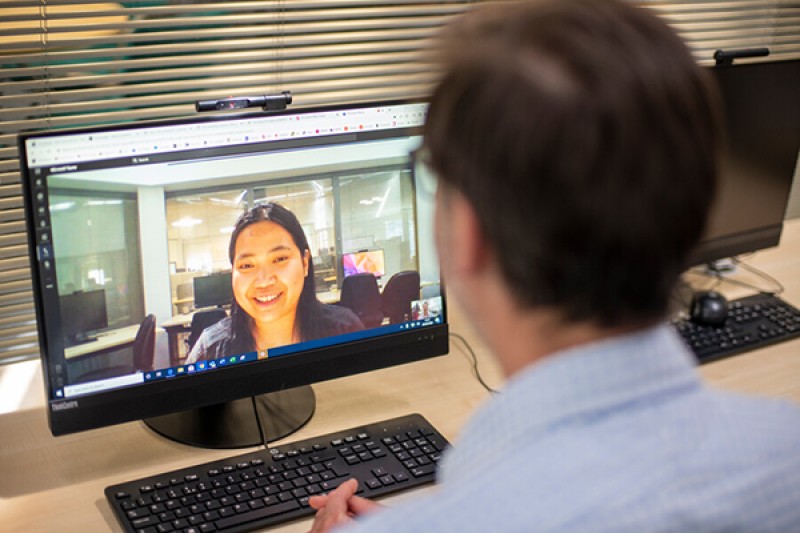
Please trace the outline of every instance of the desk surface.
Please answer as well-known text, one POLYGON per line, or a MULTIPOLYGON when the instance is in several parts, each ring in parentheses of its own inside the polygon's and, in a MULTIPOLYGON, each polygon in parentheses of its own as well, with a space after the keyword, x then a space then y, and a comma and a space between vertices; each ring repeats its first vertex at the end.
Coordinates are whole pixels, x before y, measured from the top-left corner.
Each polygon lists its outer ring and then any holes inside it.
MULTIPOLYGON (((111 484, 236 454, 236 451, 195 449, 167 441, 155 435, 138 422, 56 438, 50 435, 47 428, 40 375, 34 362, 0 368, 1 397, 7 389, 4 373, 29 368, 33 378, 22 407, 0 415, 0 461, 3 471, 0 481, 0 522, 8 531, 120 531, 103 496, 104 487, 111 484)), ((450 355, 315 385, 317 412, 307 426, 286 440, 294 440, 335 431, 359 424, 415 412, 423 414, 451 441, 455 441, 464 422, 487 395, 472 375, 470 360, 459 341, 452 341, 450 355)), ((704 365, 699 372, 715 386, 762 395, 784 397, 800 403, 800 339, 704 365)), ((749 257, 748 264, 763 269, 786 285, 784 299, 800 307, 800 220, 788 223, 781 247, 749 257)), ((450 305, 452 331, 467 337, 476 352, 482 374, 491 386, 500 386, 502 381, 498 368, 465 322, 459 310, 450 305)), ((310 524, 307 520, 288 524, 274 531, 306 532, 310 524)), ((757 283, 766 283, 742 272, 742 278, 757 283)), ((394 497, 388 502, 413 496, 413 492, 394 497)))
POLYGON ((139 323, 134 325, 113 329, 99 333, 96 340, 72 346, 65 349, 65 359, 71 359, 87 355, 96 354, 119 348, 133 344, 139 328, 139 323))

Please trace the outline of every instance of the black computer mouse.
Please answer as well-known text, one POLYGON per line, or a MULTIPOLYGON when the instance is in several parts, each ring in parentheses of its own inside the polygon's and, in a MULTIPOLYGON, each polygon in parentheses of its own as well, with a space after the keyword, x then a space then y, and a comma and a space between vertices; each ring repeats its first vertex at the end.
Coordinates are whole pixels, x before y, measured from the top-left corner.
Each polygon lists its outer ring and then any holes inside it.
POLYGON ((690 317, 693 322, 703 325, 714 326, 723 326, 728 315, 728 301, 723 295, 715 291, 703 291, 694 294, 690 307, 690 317))

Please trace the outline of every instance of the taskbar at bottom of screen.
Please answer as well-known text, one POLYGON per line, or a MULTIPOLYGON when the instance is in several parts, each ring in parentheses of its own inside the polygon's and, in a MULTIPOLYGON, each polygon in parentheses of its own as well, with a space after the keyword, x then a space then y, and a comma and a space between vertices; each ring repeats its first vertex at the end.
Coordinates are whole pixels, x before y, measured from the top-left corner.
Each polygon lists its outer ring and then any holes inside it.
POLYGON ((249 352, 244 354, 234 355, 214 359, 199 361, 195 363, 187 364, 143 373, 143 377, 146 382, 183 376, 231 366, 239 364, 258 360, 258 356, 257 352, 249 352))
MULTIPOLYGON (((329 346, 372 337, 376 337, 398 332, 441 324, 443 320, 441 316, 432 316, 402 323, 386 325, 376 328, 347 333, 326 338, 273 348, 268 350, 266 359, 329 346)), ((259 360, 257 351, 247 353, 198 362, 144 373, 144 381, 152 381, 199 373, 259 360)))
MULTIPOLYGON (((68 385, 54 392, 55 400, 69 398, 156 381, 203 373, 259 360, 258 353, 254 351, 248 353, 233 355, 149 371, 113 377, 90 382, 68 385)), ((377 328, 349 333, 270 349, 265 359, 289 355, 311 349, 316 349, 324 347, 383 335, 441 324, 444 320, 439 315, 397 324, 385 325, 377 328)))

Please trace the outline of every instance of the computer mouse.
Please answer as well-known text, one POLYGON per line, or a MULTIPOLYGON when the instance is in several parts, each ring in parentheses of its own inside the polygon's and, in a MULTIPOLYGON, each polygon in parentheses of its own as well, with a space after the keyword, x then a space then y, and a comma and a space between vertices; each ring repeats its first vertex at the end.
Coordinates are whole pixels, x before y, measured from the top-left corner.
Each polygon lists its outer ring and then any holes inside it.
POLYGON ((692 321, 698 324, 712 326, 721 326, 724 324, 728 314, 728 301, 723 295, 715 291, 702 291, 694 294, 690 307, 690 317, 692 321))

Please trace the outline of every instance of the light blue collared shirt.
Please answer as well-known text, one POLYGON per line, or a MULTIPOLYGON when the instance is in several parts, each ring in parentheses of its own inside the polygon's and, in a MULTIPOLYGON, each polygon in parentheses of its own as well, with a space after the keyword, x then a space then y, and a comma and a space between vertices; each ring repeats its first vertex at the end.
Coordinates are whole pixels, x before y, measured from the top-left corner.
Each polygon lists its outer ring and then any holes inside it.
POLYGON ((502 393, 489 400, 468 422, 454 448, 446 453, 439 470, 439 486, 436 491, 359 520, 353 531, 497 532, 502 531, 681 532, 713 531, 778 532, 800 531, 800 407, 787 402, 749 397, 707 388, 694 369, 693 359, 669 326, 662 326, 555 354, 512 377, 502 393))

